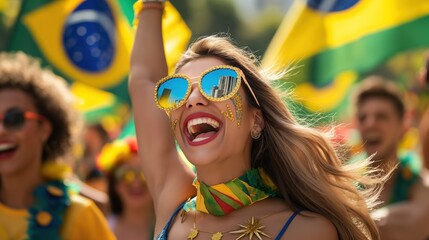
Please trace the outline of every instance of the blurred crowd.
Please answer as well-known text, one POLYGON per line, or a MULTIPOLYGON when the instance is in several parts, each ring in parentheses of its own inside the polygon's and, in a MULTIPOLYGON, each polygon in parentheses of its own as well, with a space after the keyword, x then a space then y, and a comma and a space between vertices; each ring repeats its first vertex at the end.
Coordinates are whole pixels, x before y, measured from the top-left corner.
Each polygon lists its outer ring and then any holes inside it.
MULTIPOLYGON (((86 238, 79 235, 79 239, 109 239, 110 230, 119 239, 152 239, 155 220, 154 208, 137 155, 138 148, 135 137, 131 136, 121 139, 107 131, 102 124, 85 124, 78 126, 79 121, 65 96, 69 95, 62 79, 41 68, 36 61, 21 53, 16 54, 1 54, 0 59, 0 174, 1 178, 0 199, 0 239, 21 239, 20 233, 15 225, 12 232, 6 223, 13 219, 20 223, 19 217, 25 215, 17 209, 26 209, 39 199, 29 193, 40 183, 48 183, 49 194, 55 195, 62 191, 70 191, 71 199, 80 195, 84 201, 94 202, 97 207, 90 208, 93 223, 87 222, 81 224, 90 228, 81 231, 91 231, 98 236, 106 233, 106 238, 86 238), (71 170, 68 175, 52 177, 52 173, 64 171, 56 168, 40 175, 37 173, 52 162, 66 164, 71 170), (74 186, 73 190, 56 185, 57 180, 68 180, 74 186), (83 151, 79 155, 69 151, 74 144, 83 146, 83 151), (59 98, 57 93, 61 93, 62 100, 51 106, 46 102, 59 98), (64 118, 56 119, 60 110, 64 118), (13 234, 6 238, 2 238, 3 234, 13 234)), ((360 161, 371 157, 375 168, 391 171, 391 176, 381 190, 379 207, 372 212, 378 220, 382 239, 417 239, 426 233, 426 229, 418 226, 428 226, 429 215, 419 210, 428 203, 429 196, 427 170, 429 163, 429 107, 423 112, 417 126, 410 126, 403 94, 394 81, 375 76, 371 76, 361 82, 355 93, 355 129, 360 135, 360 145, 362 150, 356 153, 351 145, 346 155, 349 161, 360 161), (411 127, 417 127, 419 131, 420 143, 416 149, 401 149, 401 142, 405 134, 411 127)), ((418 75, 423 88, 427 89, 429 82, 427 71, 429 56, 418 75)), ((55 216, 43 218, 43 209, 36 209, 35 221, 45 222, 54 221, 55 216)), ((47 215, 56 213, 47 210, 47 215)))
MULTIPOLYGON (((138 148, 135 136, 119 137, 118 131, 110 131, 101 123, 85 123, 73 107, 71 94, 62 78, 41 67, 38 61, 22 53, 0 53, 0 239, 24 239, 28 236, 38 239, 107 239, 130 240, 154 238, 155 218, 154 207, 138 156, 138 148)), ((429 154, 429 105, 411 120, 402 88, 397 85, 395 81, 374 75, 362 80, 354 93, 353 109, 355 110, 353 123, 347 123, 360 138, 356 143, 350 134, 333 138, 340 146, 346 163, 372 159, 372 168, 390 173, 389 178, 380 190, 379 205, 372 213, 378 225, 382 239, 420 239, 424 236, 429 237, 429 154), (403 141, 410 129, 418 129, 418 134, 411 135, 415 144, 410 148, 402 148, 403 141)), ((429 54, 424 57, 421 72, 415 73, 424 92, 429 90, 429 54)), ((372 169, 366 169, 370 174, 372 169)))
POLYGON ((101 124, 91 125, 83 122, 78 112, 73 106, 73 97, 65 81, 48 70, 42 69, 38 60, 20 53, 0 53, 0 227, 0 239, 121 239, 153 239, 154 218, 153 206, 137 156, 137 144, 135 138, 117 139, 103 128, 101 124), (84 149, 76 152, 77 146, 84 149))

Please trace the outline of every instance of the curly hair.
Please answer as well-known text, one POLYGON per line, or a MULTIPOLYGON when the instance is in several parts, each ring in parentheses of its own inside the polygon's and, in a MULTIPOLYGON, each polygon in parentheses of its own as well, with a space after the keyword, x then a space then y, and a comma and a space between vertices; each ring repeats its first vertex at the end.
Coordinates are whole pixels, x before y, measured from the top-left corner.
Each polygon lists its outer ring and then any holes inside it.
POLYGON ((31 57, 21 52, 15 53, 0 53, 0 91, 7 89, 20 90, 27 94, 32 98, 38 113, 47 118, 51 124, 53 130, 43 148, 42 157, 42 161, 53 160, 60 158, 65 157, 70 153, 71 147, 74 142, 76 135, 81 123, 78 113, 72 106, 73 96, 69 90, 66 81, 49 70, 42 68, 39 60, 31 57))

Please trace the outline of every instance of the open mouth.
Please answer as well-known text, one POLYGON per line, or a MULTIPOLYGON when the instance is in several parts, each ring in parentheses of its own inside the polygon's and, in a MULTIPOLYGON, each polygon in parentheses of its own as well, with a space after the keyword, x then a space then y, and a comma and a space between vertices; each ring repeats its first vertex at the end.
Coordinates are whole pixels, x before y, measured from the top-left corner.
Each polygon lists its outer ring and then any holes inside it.
POLYGON ((12 153, 17 149, 17 145, 16 144, 8 143, 2 143, 4 144, 0 144, 0 156, 2 156, 7 155, 12 153))
POLYGON ((198 118, 195 118, 188 121, 186 127, 186 134, 191 142, 196 143, 212 138, 218 132, 220 128, 220 123, 216 120, 212 118, 208 117, 202 117, 198 118))
POLYGON ((128 188, 127 191, 130 196, 138 197, 143 195, 144 193, 144 189, 143 191, 142 187, 130 187, 132 188, 128 188))
POLYGON ((380 144, 382 142, 381 135, 377 133, 369 133, 371 134, 367 134, 364 140, 364 144, 366 145, 373 146, 380 144))

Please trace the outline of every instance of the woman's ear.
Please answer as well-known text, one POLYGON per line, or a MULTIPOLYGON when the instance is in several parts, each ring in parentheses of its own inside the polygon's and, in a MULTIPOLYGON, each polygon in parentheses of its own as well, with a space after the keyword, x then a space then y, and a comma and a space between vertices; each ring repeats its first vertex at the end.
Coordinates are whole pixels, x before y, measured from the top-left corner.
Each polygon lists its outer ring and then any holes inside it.
POLYGON ((265 121, 262 113, 260 109, 256 109, 254 113, 254 124, 255 124, 259 125, 261 130, 263 130, 265 126, 265 121))

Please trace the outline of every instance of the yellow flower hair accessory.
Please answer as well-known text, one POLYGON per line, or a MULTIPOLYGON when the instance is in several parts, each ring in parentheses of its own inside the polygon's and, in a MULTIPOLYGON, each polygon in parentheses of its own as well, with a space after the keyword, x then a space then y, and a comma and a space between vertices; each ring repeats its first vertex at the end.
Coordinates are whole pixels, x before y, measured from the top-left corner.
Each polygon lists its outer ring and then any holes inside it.
POLYGON ((71 176, 72 174, 72 170, 70 166, 63 162, 59 161, 47 161, 42 165, 41 169, 41 173, 44 178, 48 180, 63 180, 71 176))
POLYGON ((117 165, 122 162, 130 160, 133 153, 137 153, 137 144, 135 138, 127 138, 129 139, 115 140, 114 142, 106 144, 101 151, 97 159, 97 167, 101 170, 105 172, 109 172, 117 165))

